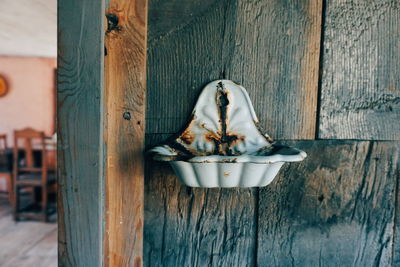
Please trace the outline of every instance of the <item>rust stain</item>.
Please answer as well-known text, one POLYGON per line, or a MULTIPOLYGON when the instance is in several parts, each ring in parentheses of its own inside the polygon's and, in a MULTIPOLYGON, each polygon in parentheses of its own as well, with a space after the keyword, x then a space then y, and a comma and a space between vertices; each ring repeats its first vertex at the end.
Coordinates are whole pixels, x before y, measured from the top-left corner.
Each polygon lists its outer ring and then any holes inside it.
POLYGON ((244 142, 245 138, 245 136, 241 136, 234 134, 232 134, 228 133, 228 138, 232 139, 231 140, 231 146, 237 145, 239 143, 244 142))
POLYGON ((190 130, 188 127, 179 138, 186 144, 190 145, 194 140, 195 139, 194 135, 190 130))
MULTIPOLYGON (((226 90, 222 81, 217 84, 217 91, 215 95, 215 102, 218 108, 217 110, 219 118, 218 121, 219 126, 217 131, 207 129, 207 124, 198 120, 193 112, 189 121, 179 132, 167 140, 168 141, 163 144, 168 146, 171 151, 177 155, 169 156, 164 156, 164 159, 173 160, 188 160, 197 156, 217 155, 224 156, 238 156, 247 151, 239 151, 237 148, 238 144, 244 143, 246 136, 233 132, 229 132, 229 123, 228 112, 231 104, 229 97, 230 92, 226 90), (202 138, 205 142, 214 144, 212 151, 199 151, 192 146, 196 141, 197 138, 202 138), (197 132, 198 126, 206 131, 201 130, 202 134, 200 137, 197 132)), ((273 142, 273 139, 267 136, 263 135, 258 121, 253 121, 262 136, 269 142, 273 142)), ((227 159, 225 162, 236 162, 237 159, 227 159)))
POLYGON ((224 174, 224 177, 229 177, 230 175, 230 173, 224 172, 223 176, 224 174))
POLYGON ((135 267, 141 267, 142 265, 142 260, 140 256, 136 256, 138 257, 135 257, 134 264, 135 267))
POLYGON ((396 86, 392 84, 390 86, 389 84, 388 90, 392 92, 395 92, 396 90, 396 86))
POLYGON ((237 162, 237 158, 232 158, 230 159, 225 159, 220 162, 224 163, 236 163, 237 162))
POLYGON ((266 136, 263 134, 265 131, 264 132, 260 125, 259 121, 253 121, 257 129, 261 134, 268 142, 272 143, 274 142, 273 138, 272 138, 268 136, 266 136))
POLYGON ((215 142, 215 140, 220 140, 221 138, 218 133, 216 134, 212 132, 206 132, 204 135, 206 141, 213 142, 215 142))
POLYGON ((141 229, 143 225, 142 224, 142 220, 139 219, 136 225, 136 229, 141 229))

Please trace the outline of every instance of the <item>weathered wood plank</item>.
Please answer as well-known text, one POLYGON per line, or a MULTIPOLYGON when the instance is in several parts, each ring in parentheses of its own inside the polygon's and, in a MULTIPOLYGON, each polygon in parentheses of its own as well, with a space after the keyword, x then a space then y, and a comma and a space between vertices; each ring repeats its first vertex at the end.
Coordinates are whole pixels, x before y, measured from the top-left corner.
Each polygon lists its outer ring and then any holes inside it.
POLYGON ((400 78, 400 49, 400 2, 391 0, 372 1, 364 0, 347 1, 327 0, 324 37, 323 64, 319 134, 319 138, 385 140, 400 140, 400 78))
POLYGON ((394 237, 393 258, 393 266, 400 266, 400 165, 400 161, 398 161, 397 173, 396 182, 396 193, 395 216, 394 237))
POLYGON ((148 86, 146 120, 146 133, 175 133, 185 124, 192 111, 197 96, 204 85, 220 76, 221 69, 221 37, 223 33, 224 20, 223 15, 226 5, 233 1, 206 0, 200 6, 198 1, 160 1, 149 1, 149 31, 147 80, 148 86))
POLYGON ((102 1, 72 0, 70 1, 58 1, 58 146, 58 177, 59 189, 58 200, 59 244, 59 266, 101 266, 102 258, 102 186, 103 182, 102 167, 102 157, 103 145, 101 133, 102 126, 101 113, 103 105, 102 101, 103 81, 103 56, 104 52, 103 35, 104 8, 102 1))
POLYGON ((200 6, 198 1, 183 3, 179 1, 150 1, 149 40, 148 93, 147 124, 146 133, 174 133, 183 126, 193 107, 197 96, 204 85, 212 80, 224 77, 243 84, 248 90, 262 125, 272 137, 283 139, 313 139, 315 135, 321 21, 322 7, 322 0, 314 1, 309 0, 295 1, 246 1, 242 0, 216 1, 209 0, 200 6))
POLYGON ((223 49, 224 72, 228 78, 243 84, 248 91, 261 125, 271 137, 282 139, 314 139, 316 127, 316 117, 318 90, 319 57, 322 13, 322 0, 280 1, 282 0, 264 1, 255 0, 253 1, 238 1, 237 11, 234 18, 227 18, 226 27, 232 30, 226 30, 223 44, 234 43, 229 49, 223 49))
POLYGON ((142 266, 144 187, 144 162, 142 156, 144 144, 146 80, 147 13, 147 0, 110 0, 106 13, 108 24, 105 42, 107 54, 105 58, 106 100, 107 109, 106 114, 106 127, 104 132, 107 146, 106 153, 106 221, 104 259, 105 266, 142 266))
MULTIPOLYGON (((256 258, 257 189, 196 189, 187 187, 181 184, 177 179, 169 165, 148 161, 146 168, 145 207, 144 256, 144 266, 254 266, 256 258)), ((146 136, 146 143, 153 144, 166 137, 162 135, 146 136)))
POLYGON ((259 266, 389 266, 392 262, 393 233, 395 209, 395 189, 399 171, 399 158, 400 144, 395 142, 312 141, 304 141, 291 143, 307 151, 308 157, 305 161, 285 167, 276 180, 269 186, 260 190, 259 204, 258 261, 259 266))

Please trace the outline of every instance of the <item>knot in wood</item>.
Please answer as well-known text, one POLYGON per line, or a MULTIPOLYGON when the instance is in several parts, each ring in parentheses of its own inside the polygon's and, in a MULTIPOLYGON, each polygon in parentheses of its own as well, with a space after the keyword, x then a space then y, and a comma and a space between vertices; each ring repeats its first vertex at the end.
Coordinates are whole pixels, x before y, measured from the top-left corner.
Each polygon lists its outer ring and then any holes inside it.
POLYGON ((123 114, 123 118, 126 120, 130 120, 131 119, 131 115, 130 112, 124 112, 123 114))
POLYGON ((105 32, 109 33, 113 31, 118 31, 122 28, 117 24, 119 24, 119 20, 118 16, 112 13, 108 13, 107 15, 106 13, 107 23, 107 31, 105 32))

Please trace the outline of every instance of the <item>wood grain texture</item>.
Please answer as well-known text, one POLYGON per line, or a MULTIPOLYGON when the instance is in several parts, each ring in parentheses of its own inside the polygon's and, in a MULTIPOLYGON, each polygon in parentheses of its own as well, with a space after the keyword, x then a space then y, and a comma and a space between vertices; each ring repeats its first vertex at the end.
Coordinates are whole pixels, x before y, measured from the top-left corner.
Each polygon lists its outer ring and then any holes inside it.
POLYGON ((283 139, 313 139, 315 135, 317 102, 320 36, 322 9, 322 0, 314 1, 307 0, 297 1, 250 1, 240 0, 218 1, 207 0, 200 6, 198 1, 150 1, 148 68, 148 101, 146 133, 174 133, 184 125, 203 86, 213 80, 220 78, 231 79, 241 84, 248 90, 261 124, 272 137, 283 139))
POLYGON ((103 23, 104 7, 101 3, 87 0, 58 1, 58 4, 58 127, 57 131, 58 137, 58 176, 59 190, 58 194, 59 250, 59 266, 100 266, 102 261, 102 188, 103 180, 102 169, 103 143, 101 134, 102 124, 101 116, 102 106, 103 76, 103 55, 104 51, 103 38, 103 23))
POLYGON ((283 1, 279 0, 272 1, 238 1, 235 24, 231 26, 228 19, 226 28, 232 27, 232 30, 226 30, 223 44, 234 43, 229 49, 224 49, 223 59, 224 63, 224 72, 228 78, 243 84, 248 91, 261 125, 272 138, 287 139, 314 139, 315 135, 318 86, 319 58, 322 9, 322 0, 283 1))
POLYGON ((106 13, 108 24, 105 41, 106 50, 105 65, 106 89, 106 127, 104 132, 107 147, 106 158, 106 227, 104 260, 105 266, 142 266, 143 227, 144 164, 142 156, 144 143, 146 80, 146 53, 147 31, 147 0, 110 0, 106 13))
POLYGON ((400 140, 400 74, 400 32, 399 28, 400 14, 400 2, 391 0, 372 1, 364 0, 347 1, 335 0, 327 0, 324 35, 323 66, 319 134, 319 138, 385 140, 400 140))
MULTIPOLYGON (((256 262, 257 196, 258 189, 197 189, 186 187, 179 182, 168 164, 147 161, 146 172, 145 203, 144 262, 144 266, 254 266, 256 262)), ((151 135, 146 137, 146 143, 154 144, 163 139, 166 135, 151 135)))
POLYGON ((395 217, 395 189, 399 171, 399 160, 400 144, 395 142, 312 141, 290 143, 308 152, 308 158, 301 163, 294 163, 284 167, 277 179, 269 186, 260 190, 259 203, 258 262, 259 266, 388 266, 392 265, 393 232, 395 217))
MULTIPOLYGON (((396 203, 395 208, 396 206, 395 215, 394 238, 393 255, 393 266, 400 266, 400 166, 398 169, 397 167, 396 186, 396 203)), ((400 162, 397 163, 400 164, 400 162)))
POLYGON ((148 83, 146 121, 146 133, 175 133, 185 124, 190 115, 198 95, 205 84, 219 77, 222 71, 221 52, 221 42, 220 38, 223 34, 224 22, 223 14, 227 4, 233 1, 206 0, 200 9, 198 1, 186 1, 184 5, 182 1, 160 1, 156 0, 149 2, 149 29, 147 83, 148 83))

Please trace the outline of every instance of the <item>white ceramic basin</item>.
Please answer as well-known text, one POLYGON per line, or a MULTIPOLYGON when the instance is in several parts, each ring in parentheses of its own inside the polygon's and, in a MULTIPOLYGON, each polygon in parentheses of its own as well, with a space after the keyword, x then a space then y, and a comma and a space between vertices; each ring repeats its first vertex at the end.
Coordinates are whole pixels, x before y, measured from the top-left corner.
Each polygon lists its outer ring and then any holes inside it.
POLYGON ((275 145, 269 136, 260 132, 257 118, 247 92, 243 87, 228 80, 217 80, 210 83, 203 89, 192 114, 192 118, 185 129, 149 151, 155 160, 166 161, 170 163, 181 181, 185 184, 192 187, 254 187, 265 186, 272 182, 279 170, 285 162, 294 162, 303 160, 306 156, 305 152, 291 147, 275 145))

